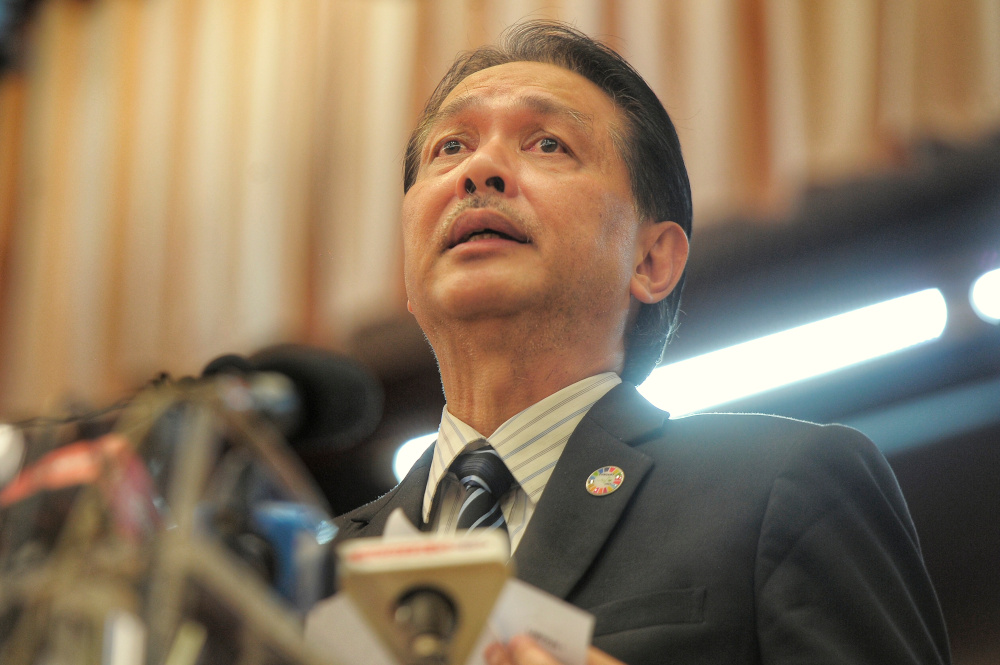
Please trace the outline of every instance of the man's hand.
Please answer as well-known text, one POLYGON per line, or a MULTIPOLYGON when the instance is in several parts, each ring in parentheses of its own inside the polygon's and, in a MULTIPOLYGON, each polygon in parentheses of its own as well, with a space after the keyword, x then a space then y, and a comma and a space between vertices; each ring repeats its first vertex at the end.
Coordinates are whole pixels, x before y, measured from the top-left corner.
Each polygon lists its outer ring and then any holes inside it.
MULTIPOLYGON (((489 665, 562 665, 532 639, 524 635, 518 635, 511 639, 505 647, 499 643, 493 643, 485 650, 485 659, 489 665)), ((587 657, 587 665, 624 665, 624 663, 593 647, 589 647, 587 657)))

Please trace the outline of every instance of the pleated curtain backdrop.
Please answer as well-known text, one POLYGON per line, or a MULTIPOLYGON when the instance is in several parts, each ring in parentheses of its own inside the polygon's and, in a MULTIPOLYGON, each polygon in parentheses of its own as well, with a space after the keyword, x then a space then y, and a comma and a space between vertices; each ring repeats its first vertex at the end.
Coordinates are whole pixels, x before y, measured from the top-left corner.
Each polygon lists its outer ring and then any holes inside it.
POLYGON ((398 223, 402 146, 420 106, 457 51, 492 40, 504 27, 524 18, 559 18, 607 41, 630 59, 657 90, 678 127, 694 187, 696 223, 702 228, 739 211, 773 212, 792 203, 803 187, 898 164, 914 141, 929 137, 970 141, 1000 128, 1000 0, 349 0, 42 0, 29 19, 21 64, 0 75, 0 419, 58 410, 68 397, 101 404, 162 371, 193 374, 213 356, 291 340, 343 349, 361 326, 405 316, 398 223))

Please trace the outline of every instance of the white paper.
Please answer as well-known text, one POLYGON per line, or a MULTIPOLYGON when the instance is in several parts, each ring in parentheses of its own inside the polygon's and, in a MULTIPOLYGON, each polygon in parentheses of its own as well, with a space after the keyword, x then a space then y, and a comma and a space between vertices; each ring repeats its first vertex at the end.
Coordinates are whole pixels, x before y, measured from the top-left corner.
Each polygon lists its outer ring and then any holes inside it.
POLYGON ((389 539, 396 538, 406 538, 416 536, 421 533, 408 519, 401 508, 396 508, 390 513, 383 531, 383 538, 389 539))
POLYGON ((305 639, 314 646, 319 653, 328 654, 339 665, 398 665, 388 649, 384 647, 374 632, 369 627, 347 594, 342 593, 319 603, 307 615, 305 629, 305 639))
MULTIPOLYGON (((520 580, 513 578, 508 580, 500 594, 487 627, 504 643, 519 634, 526 634, 532 637, 558 660, 566 665, 585 665, 587 648, 590 644, 594 625, 594 617, 589 613, 520 580)), ((474 652, 477 665, 482 662, 482 648, 474 652)), ((482 644, 483 649, 489 642, 482 644)))

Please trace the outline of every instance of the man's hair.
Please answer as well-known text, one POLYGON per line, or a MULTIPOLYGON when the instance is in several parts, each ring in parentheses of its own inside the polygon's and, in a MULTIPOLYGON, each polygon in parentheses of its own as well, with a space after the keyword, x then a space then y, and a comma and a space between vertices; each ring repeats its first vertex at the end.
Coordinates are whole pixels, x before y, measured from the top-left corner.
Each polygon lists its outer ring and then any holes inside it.
MULTIPOLYGON (((677 222, 690 237, 692 214, 690 186, 675 128, 659 99, 633 67, 611 48, 562 23, 537 20, 513 26, 501 35, 497 45, 484 46, 470 52, 460 54, 431 95, 408 142, 404 159, 404 192, 408 191, 416 179, 421 151, 428 132, 445 98, 465 77, 490 67, 515 62, 536 62, 557 65, 589 79, 608 95, 619 110, 624 121, 623 133, 611 128, 612 140, 629 173, 631 188, 637 211, 645 219, 677 222)), ((641 304, 634 327, 625 336, 625 362, 622 379, 637 384, 644 380, 660 360, 666 345, 677 327, 681 293, 684 281, 683 274, 676 287, 664 300, 652 305, 641 304)))

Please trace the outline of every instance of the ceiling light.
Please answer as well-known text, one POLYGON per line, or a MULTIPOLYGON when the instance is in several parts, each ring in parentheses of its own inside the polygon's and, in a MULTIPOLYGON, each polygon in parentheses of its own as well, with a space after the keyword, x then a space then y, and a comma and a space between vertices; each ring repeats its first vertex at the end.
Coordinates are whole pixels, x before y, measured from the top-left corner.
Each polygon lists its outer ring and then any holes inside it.
POLYGON ((970 299, 973 308, 982 319, 990 323, 1000 323, 1000 269, 995 269, 980 276, 973 284, 970 290, 970 299))
POLYGON ((947 318, 946 303, 939 289, 929 289, 873 305, 658 368, 639 388, 640 393, 657 406, 670 412, 675 417, 702 410, 823 374, 897 351, 939 337, 944 329, 947 318))

